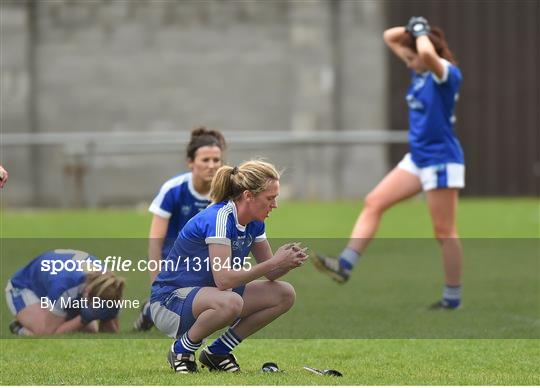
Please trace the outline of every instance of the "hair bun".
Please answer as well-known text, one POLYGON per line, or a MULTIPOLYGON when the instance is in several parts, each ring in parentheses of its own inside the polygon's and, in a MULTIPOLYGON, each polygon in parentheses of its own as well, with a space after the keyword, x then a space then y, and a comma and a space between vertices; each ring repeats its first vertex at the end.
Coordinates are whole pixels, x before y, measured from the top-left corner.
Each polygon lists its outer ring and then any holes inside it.
POLYGON ((205 127, 198 127, 194 129, 193 129, 191 133, 191 137, 192 139, 200 136, 207 135, 213 135, 212 131, 208 129, 205 127))
POLYGON ((220 131, 213 129, 208 129, 206 126, 196 127, 196 128, 192 130, 191 135, 190 143, 196 142, 198 138, 202 138, 213 139, 218 145, 222 150, 225 150, 226 144, 224 137, 220 131))

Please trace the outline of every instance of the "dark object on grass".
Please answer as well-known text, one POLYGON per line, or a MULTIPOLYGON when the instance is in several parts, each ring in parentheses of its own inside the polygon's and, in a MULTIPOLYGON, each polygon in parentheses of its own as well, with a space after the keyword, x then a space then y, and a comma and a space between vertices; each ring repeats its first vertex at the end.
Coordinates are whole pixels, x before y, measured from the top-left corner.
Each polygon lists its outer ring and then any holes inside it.
POLYGON ((330 369, 319 370, 319 369, 304 366, 304 370, 305 369, 313 373, 320 375, 333 376, 338 377, 342 377, 343 375, 342 373, 336 370, 330 369))
POLYGON ((276 363, 272 362, 267 362, 263 364, 261 370, 263 371, 261 372, 270 373, 281 372, 281 371, 276 363))

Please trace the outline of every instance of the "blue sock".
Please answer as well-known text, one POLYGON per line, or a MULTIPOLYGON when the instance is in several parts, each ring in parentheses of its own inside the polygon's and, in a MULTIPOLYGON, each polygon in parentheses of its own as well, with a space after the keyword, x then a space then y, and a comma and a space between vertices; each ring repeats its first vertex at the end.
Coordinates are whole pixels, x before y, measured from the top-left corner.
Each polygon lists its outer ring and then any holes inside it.
POLYGON ((231 352, 236 346, 240 344, 242 340, 235 334, 232 328, 230 328, 225 332, 208 347, 208 350, 213 354, 227 354, 231 352))
POLYGON ((180 338, 175 341, 173 345, 173 349, 174 353, 178 354, 183 353, 195 353, 196 350, 202 345, 202 341, 198 343, 196 343, 189 339, 187 332, 180 337, 180 338))
POLYGON ((356 251, 351 248, 347 247, 342 252, 339 257, 339 263, 341 267, 348 271, 351 271, 357 262, 360 257, 360 253, 356 251))
POLYGON ((457 286, 450 286, 446 285, 444 286, 443 295, 443 299, 449 306, 453 308, 457 308, 460 305, 461 301, 461 293, 462 287, 461 285, 457 286))

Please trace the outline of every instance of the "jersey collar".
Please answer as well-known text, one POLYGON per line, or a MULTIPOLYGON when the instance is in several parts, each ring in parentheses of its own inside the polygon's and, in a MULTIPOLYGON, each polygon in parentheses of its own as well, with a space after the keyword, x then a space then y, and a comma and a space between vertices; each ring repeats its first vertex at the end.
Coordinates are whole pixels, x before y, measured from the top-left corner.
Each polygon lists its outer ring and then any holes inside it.
POLYGON ((234 201, 230 200, 229 199, 229 204, 230 204, 233 210, 233 214, 236 226, 237 229, 242 232, 245 232, 246 226, 240 224, 238 220, 237 209, 235 204, 234 201))
POLYGON ((190 192, 196 199, 205 201, 209 201, 209 197, 208 195, 204 195, 196 191, 194 187, 193 180, 193 173, 190 172, 188 178, 188 188, 190 192))

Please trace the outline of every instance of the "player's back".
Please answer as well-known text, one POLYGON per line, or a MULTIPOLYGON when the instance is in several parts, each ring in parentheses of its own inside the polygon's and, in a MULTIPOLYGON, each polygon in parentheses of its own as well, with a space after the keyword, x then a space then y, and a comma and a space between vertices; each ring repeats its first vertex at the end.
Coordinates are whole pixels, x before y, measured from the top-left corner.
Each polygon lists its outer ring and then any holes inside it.
POLYGON ((27 288, 33 291, 40 297, 49 295, 51 289, 67 289, 83 283, 87 273, 83 271, 84 267, 77 263, 88 259, 95 260, 95 257, 91 256, 85 252, 66 249, 56 249, 58 250, 45 252, 33 259, 24 267, 20 269, 12 276, 11 281, 13 287, 20 288, 27 288))

